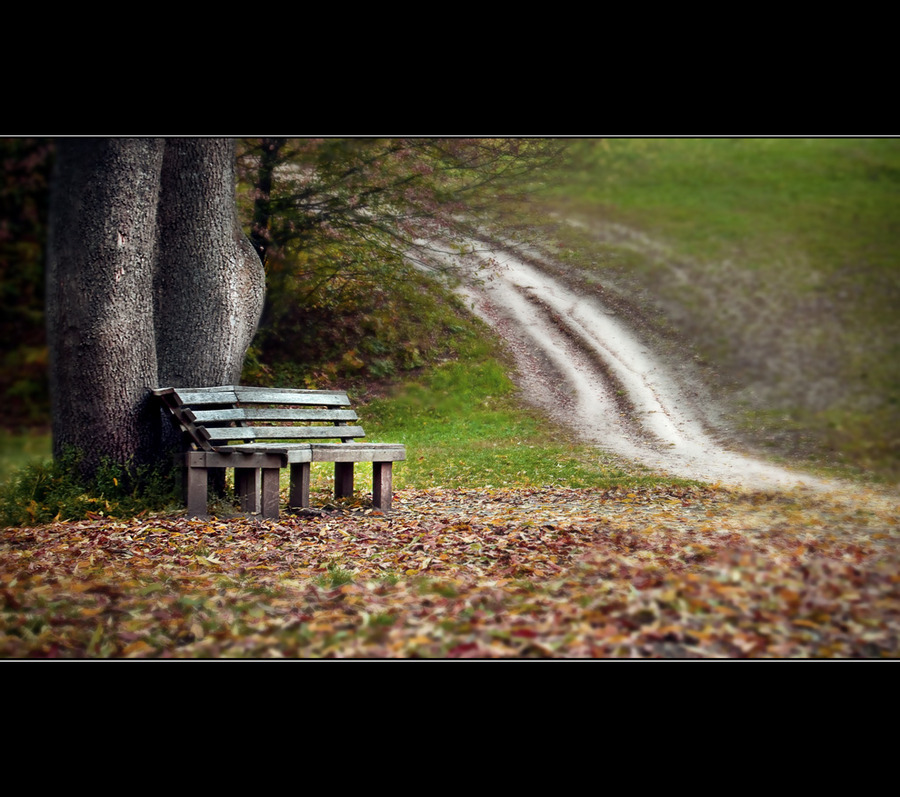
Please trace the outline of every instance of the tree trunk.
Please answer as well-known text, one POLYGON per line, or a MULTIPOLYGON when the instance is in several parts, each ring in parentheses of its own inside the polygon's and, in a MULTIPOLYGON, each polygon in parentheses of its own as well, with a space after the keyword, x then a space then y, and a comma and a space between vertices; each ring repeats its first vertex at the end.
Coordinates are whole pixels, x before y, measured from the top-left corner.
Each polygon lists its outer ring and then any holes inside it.
POLYGON ((60 142, 51 197, 48 238, 47 301, 49 365, 54 452, 57 456, 70 446, 81 451, 86 468, 94 468, 104 456, 124 464, 130 456, 140 463, 153 459, 154 420, 146 402, 146 388, 156 380, 157 366, 152 307, 153 275, 156 247, 155 217, 164 146, 161 140, 122 141, 114 139, 92 140, 68 139, 60 142))
POLYGON ((59 146, 51 197, 47 266, 47 314, 54 452, 57 456, 70 446, 80 451, 84 473, 91 474, 105 457, 120 464, 154 464, 167 455, 162 439, 167 430, 156 407, 148 401, 147 387, 236 383, 261 310, 264 293, 263 266, 239 228, 234 197, 234 142, 214 139, 62 139, 59 146))
POLYGON ((239 226, 235 201, 234 164, 234 140, 176 139, 167 142, 162 174, 162 193, 159 208, 159 264, 156 270, 156 337, 160 386, 238 384, 246 352, 256 331, 262 309, 266 279, 260 259, 239 226))

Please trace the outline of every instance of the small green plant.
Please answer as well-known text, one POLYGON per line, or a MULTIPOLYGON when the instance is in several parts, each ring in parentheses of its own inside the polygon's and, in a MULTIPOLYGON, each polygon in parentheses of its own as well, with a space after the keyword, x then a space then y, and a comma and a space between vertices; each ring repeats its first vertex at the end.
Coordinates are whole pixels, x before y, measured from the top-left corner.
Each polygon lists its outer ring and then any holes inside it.
POLYGON ((180 501, 180 485, 173 469, 158 470, 147 467, 127 468, 108 461, 103 462, 92 479, 83 479, 79 473, 80 457, 76 451, 69 450, 56 460, 33 463, 14 473, 0 488, 0 525, 7 526, 33 525, 59 520, 81 519, 93 516, 121 517, 134 515, 149 509, 161 509, 180 501))
POLYGON ((377 359, 372 361, 369 366, 369 371, 376 379, 382 379, 391 376, 395 373, 396 368, 392 360, 384 358, 386 359, 377 359))
POLYGON ((335 562, 329 562, 326 567, 327 575, 323 574, 318 580, 320 585, 334 589, 344 585, 353 581, 354 573, 347 569, 343 568, 335 562))

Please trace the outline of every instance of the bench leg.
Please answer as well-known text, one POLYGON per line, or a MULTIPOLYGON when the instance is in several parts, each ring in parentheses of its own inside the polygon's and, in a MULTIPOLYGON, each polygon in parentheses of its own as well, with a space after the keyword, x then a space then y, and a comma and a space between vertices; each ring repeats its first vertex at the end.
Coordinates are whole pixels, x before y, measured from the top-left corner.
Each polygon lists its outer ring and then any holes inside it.
POLYGON ((309 506, 310 494, 310 481, 311 467, 309 462, 302 463, 292 463, 290 469, 290 483, 289 506, 305 508, 309 506))
POLYGON ((373 503, 375 507, 385 512, 390 511, 392 498, 392 462, 373 462, 373 503))
POLYGON ((261 468, 261 516, 268 518, 279 518, 279 484, 280 468, 261 468))
POLYGON ((235 491, 239 497, 242 512, 253 513, 260 513, 260 492, 258 482, 259 468, 241 468, 235 467, 234 471, 235 491))
POLYGON ((207 469, 202 467, 191 467, 186 464, 186 500, 188 517, 206 517, 208 513, 207 499, 208 481, 207 469))
POLYGON ((353 462, 335 462, 335 498, 350 497, 353 493, 353 462))

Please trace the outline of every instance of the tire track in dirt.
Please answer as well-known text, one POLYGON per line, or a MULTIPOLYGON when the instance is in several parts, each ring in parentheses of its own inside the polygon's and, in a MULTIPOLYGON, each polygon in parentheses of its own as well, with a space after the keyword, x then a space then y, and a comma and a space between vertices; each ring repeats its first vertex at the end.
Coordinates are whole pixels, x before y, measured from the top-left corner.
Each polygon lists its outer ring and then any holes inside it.
POLYGON ((785 489, 799 486, 832 491, 839 483, 781 467, 728 448, 705 427, 698 407, 669 367, 595 297, 582 296, 514 251, 470 240, 471 252, 462 256, 457 248, 431 253, 443 269, 449 267, 464 278, 457 290, 476 314, 491 326, 508 345, 517 366, 516 380, 528 399, 557 421, 572 428, 582 440, 621 457, 670 475, 750 489, 785 489))

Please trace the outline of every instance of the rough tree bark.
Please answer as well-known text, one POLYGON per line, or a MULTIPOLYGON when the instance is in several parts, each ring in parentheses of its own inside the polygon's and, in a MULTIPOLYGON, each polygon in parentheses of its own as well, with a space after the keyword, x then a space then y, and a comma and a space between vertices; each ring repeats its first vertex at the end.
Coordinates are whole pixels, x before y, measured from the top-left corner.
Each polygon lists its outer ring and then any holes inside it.
POLYGON ((90 474, 105 457, 120 464, 155 464, 168 455, 163 441, 168 428, 147 395, 147 387, 237 383, 246 352, 256 329, 264 298, 264 273, 257 254, 239 227, 234 198, 234 142, 227 139, 66 139, 60 140, 51 194, 47 265, 47 313, 54 454, 58 456, 70 445, 81 453, 84 471, 90 474))
POLYGON ((257 254, 239 225, 235 200, 233 140, 188 139, 167 141, 163 164, 162 187, 158 217, 160 263, 155 270, 155 312, 159 385, 168 386, 238 384, 245 355, 255 332, 262 310, 265 287, 263 267, 257 254))

